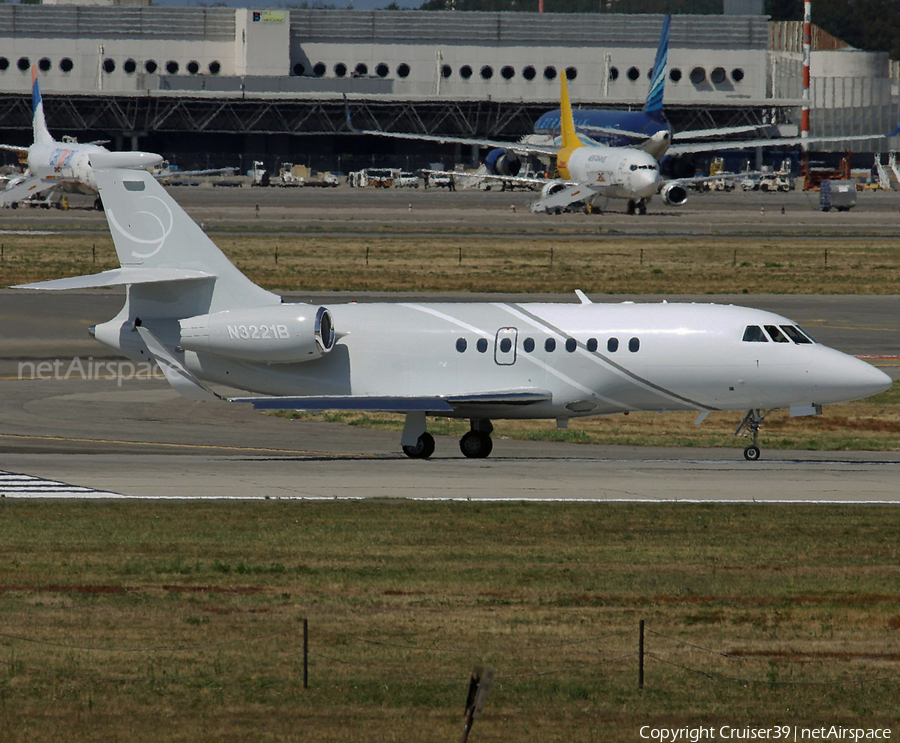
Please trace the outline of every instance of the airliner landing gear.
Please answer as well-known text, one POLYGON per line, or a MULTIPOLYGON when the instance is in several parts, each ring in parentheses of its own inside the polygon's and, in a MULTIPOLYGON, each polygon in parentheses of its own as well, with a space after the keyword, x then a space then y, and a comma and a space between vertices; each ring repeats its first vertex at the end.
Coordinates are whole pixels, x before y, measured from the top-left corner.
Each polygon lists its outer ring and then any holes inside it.
POLYGON ((646 215, 647 211, 647 201, 644 197, 636 201, 631 198, 628 202, 627 211, 628 215, 640 214, 641 215, 646 215))
POLYGON ((428 459, 435 451, 435 442, 433 436, 426 431, 426 417, 424 412, 416 411, 407 414, 404 428, 401 438, 401 447, 404 454, 413 459, 428 459))
POLYGON ((462 437, 460 441, 460 448, 462 453, 468 458, 485 458, 491 453, 493 444, 490 434, 493 430, 493 426, 490 420, 486 419, 471 419, 471 430, 462 437))
POLYGON ((742 435, 751 437, 752 443, 744 449, 744 456, 747 461, 757 461, 760 457, 761 452, 758 443, 759 430, 764 419, 768 414, 762 415, 760 409, 752 409, 748 411, 735 431, 735 436, 742 435))
POLYGON ((429 458, 434 452, 435 448, 435 441, 431 434, 424 432, 419 436, 415 445, 410 446, 402 445, 402 450, 408 457, 416 459, 418 458, 425 459, 429 458))

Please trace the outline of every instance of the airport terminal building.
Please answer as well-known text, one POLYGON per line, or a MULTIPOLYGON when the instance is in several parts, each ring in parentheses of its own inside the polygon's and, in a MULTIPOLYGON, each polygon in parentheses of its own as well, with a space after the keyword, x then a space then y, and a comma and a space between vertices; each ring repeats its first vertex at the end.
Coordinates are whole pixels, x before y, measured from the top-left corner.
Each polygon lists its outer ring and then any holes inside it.
MULTIPOLYGON (((303 162, 317 168, 344 170, 391 158, 398 164, 416 168, 433 161, 469 162, 479 155, 452 145, 414 143, 356 135, 347 126, 344 95, 349 101, 354 127, 453 136, 514 139, 530 132, 540 114, 558 107, 560 72, 566 70, 573 104, 588 107, 641 107, 664 18, 658 15, 507 13, 143 7, 47 4, 0 6, 0 141, 27 145, 31 138, 31 66, 37 64, 49 127, 55 135, 74 134, 82 141, 109 138, 115 147, 160 151, 184 166, 220 165, 240 157, 243 170, 255 160, 303 162)), ((787 135, 797 134, 801 101, 802 23, 770 23, 756 0, 725 0, 725 14, 673 16, 665 94, 666 112, 676 131, 715 126, 760 125, 787 135)), ((898 70, 886 55, 841 48, 839 41, 817 33, 812 56, 812 135, 843 136, 894 129, 900 121, 898 70)), ((878 151, 900 146, 898 140, 853 143, 854 151, 878 151)), ((843 150, 841 142, 824 149, 843 150)))

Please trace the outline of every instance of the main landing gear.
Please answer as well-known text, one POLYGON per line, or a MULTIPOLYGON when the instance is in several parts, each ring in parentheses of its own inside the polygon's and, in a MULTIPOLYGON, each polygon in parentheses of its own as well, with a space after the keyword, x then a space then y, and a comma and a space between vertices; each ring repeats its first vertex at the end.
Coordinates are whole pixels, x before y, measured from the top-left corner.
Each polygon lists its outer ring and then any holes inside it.
MULTIPOLYGON (((421 413, 408 413, 401 441, 402 450, 408 457, 416 459, 427 459, 435 452, 435 442, 433 436, 426 431, 425 415, 421 413)), ((493 445, 491 437, 493 426, 489 419, 472 419, 470 424, 472 429, 460 439, 460 449, 464 456, 475 459, 484 458, 490 455, 493 445)))
POLYGON ((744 449, 744 456, 747 461, 757 461, 760 457, 761 453, 758 444, 758 440, 759 430, 765 417, 769 414, 767 413, 763 415, 759 409, 751 409, 746 414, 737 428, 734 433, 735 436, 747 436, 751 437, 752 443, 744 449))

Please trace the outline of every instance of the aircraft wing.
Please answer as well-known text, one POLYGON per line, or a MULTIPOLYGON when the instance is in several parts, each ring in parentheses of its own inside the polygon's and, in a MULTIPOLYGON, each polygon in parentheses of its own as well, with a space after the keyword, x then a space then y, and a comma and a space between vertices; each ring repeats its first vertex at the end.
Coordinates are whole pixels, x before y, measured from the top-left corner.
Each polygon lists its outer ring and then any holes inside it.
POLYGON ((492 149, 504 149, 518 153, 555 156, 560 148, 553 146, 543 146, 523 144, 518 142, 455 137, 449 136, 386 132, 379 130, 353 130, 357 133, 385 137, 413 140, 428 141, 442 143, 457 143, 477 146, 492 149))
POLYGON ((458 407, 469 407, 483 405, 523 406, 552 400, 551 393, 544 390, 530 389, 444 396, 362 396, 352 395, 330 396, 262 397, 230 398, 229 401, 251 403, 256 410, 303 410, 307 411, 344 410, 403 413, 416 412, 452 412, 458 407))
POLYGON ((0 144, 0 150, 15 152, 19 154, 28 154, 29 146, 22 146, 12 145, 0 144))
POLYGON ((21 201, 50 190, 59 185, 57 181, 47 181, 37 177, 28 177, 15 185, 0 192, 0 206, 4 206, 21 201))
POLYGON ((500 181, 508 183, 514 183, 524 185, 537 185, 542 186, 552 182, 568 185, 575 185, 576 181, 565 181, 558 179, 552 179, 524 176, 506 176, 487 173, 432 170, 424 170, 423 172, 432 175, 439 175, 457 178, 461 177, 500 181))
POLYGON ((747 140, 743 141, 717 141, 702 143, 674 144, 669 147, 667 154, 672 155, 724 150, 745 149, 761 147, 784 146, 788 147, 803 144, 809 144, 825 142, 836 142, 870 140, 891 137, 897 134, 867 134, 869 135, 831 136, 810 137, 806 138, 797 137, 747 140))

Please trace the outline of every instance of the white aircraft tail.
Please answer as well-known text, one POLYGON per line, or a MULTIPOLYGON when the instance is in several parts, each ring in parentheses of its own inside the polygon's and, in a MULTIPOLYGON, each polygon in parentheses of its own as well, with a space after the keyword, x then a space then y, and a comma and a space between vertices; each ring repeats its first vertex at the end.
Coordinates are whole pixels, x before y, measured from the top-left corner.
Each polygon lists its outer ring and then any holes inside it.
POLYGON ((46 125, 42 100, 37 75, 37 65, 32 65, 32 93, 33 115, 33 128, 34 144, 51 144, 55 142, 46 125))
MULTIPOLYGON (((256 306, 279 304, 281 298, 259 287, 238 270, 196 223, 183 210, 150 173, 142 171, 120 170, 96 170, 95 177, 124 276, 119 283, 130 283, 142 289, 151 288, 161 279, 143 280, 139 277, 173 274, 185 280, 176 287, 179 295, 193 294, 192 306, 199 298, 201 307, 179 308, 177 298, 171 311, 183 317, 200 310, 207 312, 256 306), (204 279, 196 279, 197 274, 202 274, 204 279), (138 278, 129 281, 129 276, 138 278)), ((171 284, 167 289, 170 293, 174 288, 171 284)))

